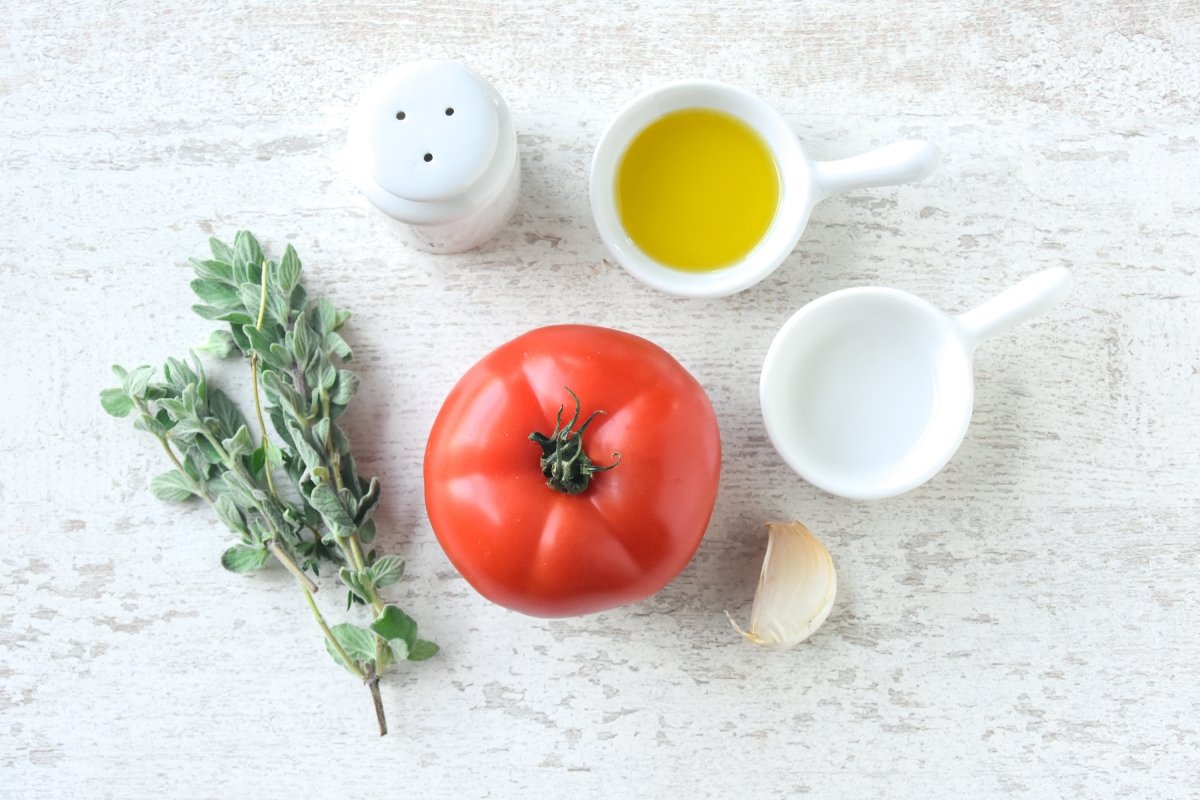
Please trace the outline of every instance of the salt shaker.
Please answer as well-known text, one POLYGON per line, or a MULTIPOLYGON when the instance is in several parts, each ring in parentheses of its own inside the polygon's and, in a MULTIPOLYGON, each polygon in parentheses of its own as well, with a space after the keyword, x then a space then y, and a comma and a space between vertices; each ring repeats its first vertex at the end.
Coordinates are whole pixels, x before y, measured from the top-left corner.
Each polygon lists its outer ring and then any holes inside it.
POLYGON ((508 221, 515 207, 520 185, 519 156, 513 119, 505 101, 485 79, 460 63, 445 61, 417 61, 392 69, 366 91, 351 116, 348 139, 348 159, 355 183, 372 204, 407 227, 413 245, 436 254, 458 252, 475 248, 495 235, 508 221))

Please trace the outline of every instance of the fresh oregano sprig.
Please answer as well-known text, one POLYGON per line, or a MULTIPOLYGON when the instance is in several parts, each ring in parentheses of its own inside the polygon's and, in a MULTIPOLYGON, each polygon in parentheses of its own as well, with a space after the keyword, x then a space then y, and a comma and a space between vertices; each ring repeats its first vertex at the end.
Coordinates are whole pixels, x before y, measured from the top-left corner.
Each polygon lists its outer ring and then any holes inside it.
POLYGON ((384 602, 380 590, 402 579, 404 560, 365 549, 375 539, 373 516, 380 499, 380 480, 360 478, 346 435, 336 422, 358 389, 359 378, 339 365, 351 362, 353 353, 339 332, 350 314, 336 309, 324 297, 311 301, 300 281, 302 264, 289 244, 278 264, 264 258, 259 242, 247 231, 238 231, 232 247, 211 238, 212 259, 190 259, 197 277, 190 285, 202 302, 192 309, 202 317, 230 325, 213 333, 201 351, 221 359, 238 353, 249 362, 259 437, 255 441, 241 412, 223 391, 209 384, 201 362, 192 352, 187 362, 168 358, 159 381, 149 365, 129 371, 113 367, 122 386, 101 391, 102 406, 115 417, 135 415, 134 426, 155 436, 174 468, 152 479, 150 489, 160 499, 174 503, 202 497, 240 541, 222 553, 221 565, 240 574, 262 569, 272 557, 294 576, 335 660, 370 686, 382 736, 387 730, 378 687, 379 676, 394 662, 427 660, 439 651, 436 644, 418 637, 417 623, 396 605, 384 602), (318 576, 321 561, 333 562, 348 592, 347 607, 357 603, 371 608, 372 620, 365 628, 346 621, 330 627, 312 596, 318 587, 307 573, 318 576), (278 484, 279 472, 288 479, 282 488, 278 484), (274 434, 267 431, 265 419, 270 418, 274 434))

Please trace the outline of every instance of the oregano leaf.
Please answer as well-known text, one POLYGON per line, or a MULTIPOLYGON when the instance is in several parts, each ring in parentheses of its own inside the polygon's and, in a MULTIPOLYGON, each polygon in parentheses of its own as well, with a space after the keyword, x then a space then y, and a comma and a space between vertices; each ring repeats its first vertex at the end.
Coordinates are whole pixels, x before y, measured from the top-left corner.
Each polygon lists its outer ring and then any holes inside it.
POLYGON ((276 342, 272 342, 269 349, 270 354, 275 362, 283 368, 289 368, 294 360, 288 350, 282 345, 276 342))
POLYGON ((249 231, 239 230, 235 237, 233 257, 234 268, 243 267, 247 270, 258 270, 263 260, 263 253, 257 240, 249 231))
POLYGON ((323 337, 337 328, 337 312, 329 301, 326 298, 322 297, 314 304, 312 313, 313 317, 312 323, 314 329, 323 337))
POLYGON ((153 368, 149 366, 141 366, 127 374, 124 380, 123 388, 127 396, 131 398, 138 398, 143 395, 153 374, 153 368))
POLYGON ((215 330, 210 335, 206 344, 197 349, 202 352, 219 359, 223 359, 228 357, 236 350, 236 343, 231 332, 224 330, 215 330))
POLYGON ((232 326, 230 332, 239 351, 244 355, 248 356, 250 352, 249 343, 240 326, 232 326))
POLYGON ((299 282, 301 271, 301 262, 293 246, 288 243, 275 274, 275 282, 282 292, 287 297, 299 282))
POLYGON ((388 555, 380 557, 369 569, 375 588, 384 588, 400 581, 403 575, 405 567, 405 560, 397 556, 388 555))
POLYGON ((144 413, 139 415, 133 424, 135 429, 145 431, 158 438, 165 438, 168 432, 164 425, 156 418, 144 413))
POLYGON ((244 533, 247 529, 241 513, 234 502, 227 494, 219 494, 214 503, 214 507, 219 519, 231 530, 238 533, 244 533))
POLYGON ((287 427, 296 450, 307 469, 311 471, 323 465, 322 458, 318 451, 310 444, 304 431, 294 422, 288 422, 287 427))
POLYGON ((412 661, 422 661, 427 660, 437 654, 440 650, 439 646, 433 642, 428 640, 418 639, 415 643, 409 650, 407 656, 407 660, 412 661))
POLYGON ((302 284, 297 284, 291 293, 290 302, 290 306, 292 311, 300 315, 299 319, 303 319, 303 312, 307 304, 307 292, 302 284))
POLYGON ((209 247, 214 259, 227 265, 231 265, 234 258, 234 252, 229 246, 214 237, 210 237, 208 241, 209 247))
POLYGON ((330 396, 331 402, 343 405, 347 404, 357 392, 360 382, 358 376, 347 370, 339 370, 336 375, 336 381, 330 396))
POLYGON ((198 379, 196 375, 188 365, 179 359, 168 357, 164 363, 163 370, 163 377, 173 390, 178 394, 182 394, 188 385, 196 383, 198 379))
POLYGON ((251 453, 251 472, 256 476, 261 475, 266 462, 266 456, 265 447, 261 445, 251 453))
POLYGON ((223 259, 203 260, 189 257, 189 262, 192 266, 195 273, 199 279, 221 281, 227 283, 231 281, 232 275, 232 265, 223 259))
POLYGON ((192 306, 193 312, 207 320, 228 322, 233 325, 253 324, 254 320, 248 314, 241 310, 230 310, 209 305, 198 304, 192 306))
POLYGON ((210 473, 210 465, 204 461, 197 448, 193 446, 185 447, 183 462, 184 470, 189 478, 198 483, 203 483, 207 481, 210 473))
POLYGON ((342 336, 336 332, 331 332, 325 335, 324 342, 324 346, 325 350, 338 356, 342 361, 347 362, 352 361, 353 355, 351 349, 342 336))
POLYGON ((237 432, 241 428, 246 426, 245 418, 230 398, 221 389, 213 389, 210 393, 208 406, 210 414, 217 419, 220 425, 220 435, 224 437, 237 432))
POLYGON ((169 471, 155 476, 150 483, 151 492, 159 499, 168 502, 181 502, 189 499, 196 494, 192 481, 177 469, 169 471))
POLYGON ((194 418, 185 416, 179 419, 171 432, 173 437, 203 436, 206 433, 210 433, 209 429, 198 420, 194 418))
POLYGON ((227 322, 233 325, 242 325, 253 324, 254 318, 248 313, 243 312, 239 310, 231 310, 222 313, 217 316, 217 320, 227 322))
POLYGON ((193 440, 197 449, 203 456, 208 463, 212 465, 219 465, 221 462, 221 458, 215 447, 205 437, 197 437, 193 440))
POLYGON ((249 525, 249 532, 248 537, 252 543, 264 546, 272 539, 271 533, 262 523, 257 520, 252 520, 249 525))
POLYGON ((185 403, 181 399, 167 398, 161 398, 158 403, 161 412, 165 413, 171 418, 176 420, 188 416, 189 412, 185 403))
POLYGON ((237 573, 246 573, 259 570, 265 565, 269 557, 269 552, 262 546, 234 545, 223 553, 221 557, 221 564, 226 570, 237 573))
POLYGON ((243 324, 251 325, 255 324, 258 316, 262 293, 262 287, 257 283, 247 282, 240 283, 238 289, 241 303, 247 313, 250 317, 251 321, 243 324))
POLYGON ((201 412, 205 410, 206 402, 202 403, 198 385, 194 383, 189 383, 183 390, 180 396, 184 406, 186 415, 191 416, 200 416, 201 412))
MULTIPOLYGON (((349 447, 349 441, 345 434, 340 427, 332 424, 331 433, 333 445, 337 452, 348 457, 342 460, 345 464, 348 459, 349 447)), ((353 484, 353 480, 346 481, 353 484)))
POLYGON ((281 439, 284 445, 294 450, 296 449, 292 439, 292 435, 288 427, 282 411, 278 406, 273 406, 269 409, 268 414, 275 432, 281 439))
POLYGON ((120 418, 128 415, 134 409, 134 403, 122 388, 108 388, 100 391, 100 402, 105 411, 112 416, 120 418))
POLYGON ((314 441, 322 444, 328 440, 331 423, 328 418, 323 418, 312 427, 312 438, 314 441))
POLYGON ((380 481, 377 477, 373 477, 368 485, 367 491, 358 502, 357 513, 355 520, 358 525, 361 525, 371 518, 380 501, 381 487, 380 481))
POLYGON ((223 440, 221 444, 230 458, 238 458, 242 456, 249 455, 253 452, 254 446, 249 434, 247 426, 243 424, 237 430, 234 436, 223 440))
POLYGON ((309 325, 302 318, 297 321, 292 333, 291 347, 297 364, 302 368, 306 367, 312 352, 312 343, 309 325))
POLYGON ((369 601, 369 593, 365 586, 363 573, 343 567, 339 569, 338 574, 343 583, 361 600, 365 603, 369 601))
POLYGON ((335 536, 349 535, 354 529, 353 522, 340 501, 334 489, 327 483, 320 483, 314 487, 309 496, 309 502, 321 515, 334 532, 335 536), (340 533, 344 529, 344 534, 340 533))
POLYGON ((333 387, 337 379, 337 371, 328 358, 321 354, 318 361, 317 376, 317 384, 321 389, 328 390, 333 387))
POLYGON ((237 308, 239 301, 239 294, 233 287, 223 281, 202 279, 198 278, 191 282, 191 288, 200 300, 207 304, 226 309, 237 308))
POLYGON ((404 641, 410 651, 417 642, 417 623, 399 607, 389 603, 370 625, 371 630, 387 641, 398 640, 404 641))
POLYGON ((282 535, 286 537, 290 536, 293 528, 283 515, 278 506, 275 502, 268 501, 262 503, 261 510, 264 516, 269 520, 271 527, 282 535))
POLYGON ((278 292, 274 291, 268 291, 266 299, 267 300, 266 307, 268 318, 282 326, 286 326, 290 314, 290 310, 287 298, 278 292))
MULTIPOLYGON (((351 659, 357 662, 370 662, 374 660, 375 650, 375 641, 372 633, 351 623, 341 623, 331 627, 331 631, 335 638, 351 659)), ((326 647, 332 657, 336 661, 352 671, 351 665, 345 664, 331 645, 326 641, 326 647)))
POLYGON ((199 316, 210 321, 218 321, 223 313, 225 313, 224 309, 204 304, 197 304, 192 306, 192 311, 199 316))
POLYGON ((256 489, 254 485, 237 473, 232 471, 225 471, 222 477, 226 489, 231 499, 237 506, 248 509, 256 507, 259 501, 257 494, 263 494, 256 489))
MULTIPOLYGON (((275 364, 275 359, 271 352, 271 340, 263 332, 259 330, 253 325, 244 325, 243 332, 246 336, 252 350, 256 352, 260 357, 268 359, 275 364)), ((276 364, 280 367, 286 366, 286 363, 276 364)))

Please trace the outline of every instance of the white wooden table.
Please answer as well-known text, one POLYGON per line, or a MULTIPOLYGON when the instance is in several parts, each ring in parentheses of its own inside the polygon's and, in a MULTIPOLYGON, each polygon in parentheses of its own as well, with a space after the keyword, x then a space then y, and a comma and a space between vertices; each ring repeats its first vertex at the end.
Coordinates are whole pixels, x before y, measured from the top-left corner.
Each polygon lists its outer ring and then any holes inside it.
MULTIPOLYGON (((1195 797, 1200 790, 1200 332, 1200 9, 1194 1, 1074 3, 526 3, 514 8, 473 0, 456 3, 9 3, 0 14, 6 53, 0 61, 0 409, 0 795, 6 798, 691 797, 1195 797), (151 439, 102 414, 96 398, 112 363, 155 363, 203 340, 210 326, 191 314, 186 257, 248 226, 278 251, 291 240, 305 260, 308 284, 356 312, 346 334, 358 352, 362 392, 345 420, 362 468, 385 482, 381 540, 410 561, 396 596, 444 648, 438 659, 400 671, 383 686, 394 733, 376 738, 366 691, 332 665, 297 593, 280 570, 246 579, 223 572, 216 559, 229 540, 207 509, 165 507, 145 487, 163 465, 151 439), (646 336, 673 352, 711 392, 728 454, 715 516, 695 561, 651 601, 592 617, 554 621, 524 618, 484 602, 450 567, 424 518, 420 470, 424 441, 441 400, 462 371, 493 346, 534 326, 566 320, 606 324, 646 336), (590 223, 585 174, 600 129, 623 102, 655 83, 690 76, 737 82, 778 106, 817 157, 837 157, 906 136, 932 139, 946 154, 939 173, 917 186, 858 193, 820 205, 798 250, 771 279, 726 301, 675 300, 642 287, 609 261, 590 223), (866 504, 828 497, 788 472, 767 441, 757 408, 757 371, 774 330, 803 302, 840 287, 881 284, 910 290, 957 312, 1033 272, 1060 263, 1075 270, 1075 292, 1052 313, 980 348, 974 424, 957 458, 929 484, 900 498, 866 504), (415 57, 461 58, 492 80, 514 108, 523 159, 524 191, 513 223, 490 245, 462 256, 430 257, 404 247, 387 221, 358 198, 338 160, 349 106, 376 74, 415 57), (764 545, 764 520, 803 519, 832 549, 842 585, 832 619, 809 643, 786 653, 760 652, 735 637, 722 611, 746 618, 764 545)), ((244 369, 230 365, 216 374, 244 390, 244 369)), ((320 599, 332 611, 341 593, 328 581, 320 599)))

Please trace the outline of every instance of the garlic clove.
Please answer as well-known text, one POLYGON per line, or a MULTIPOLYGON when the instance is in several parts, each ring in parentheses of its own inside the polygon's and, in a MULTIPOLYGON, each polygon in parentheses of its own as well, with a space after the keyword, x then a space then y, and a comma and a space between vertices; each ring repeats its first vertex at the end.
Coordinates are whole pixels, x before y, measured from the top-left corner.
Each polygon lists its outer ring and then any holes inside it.
POLYGON ((821 626, 829 616, 836 596, 837 580, 831 556, 821 541, 799 522, 768 522, 768 544, 752 608, 749 632, 744 630, 726 613, 735 630, 753 643, 775 648, 790 648, 805 640, 821 626))

